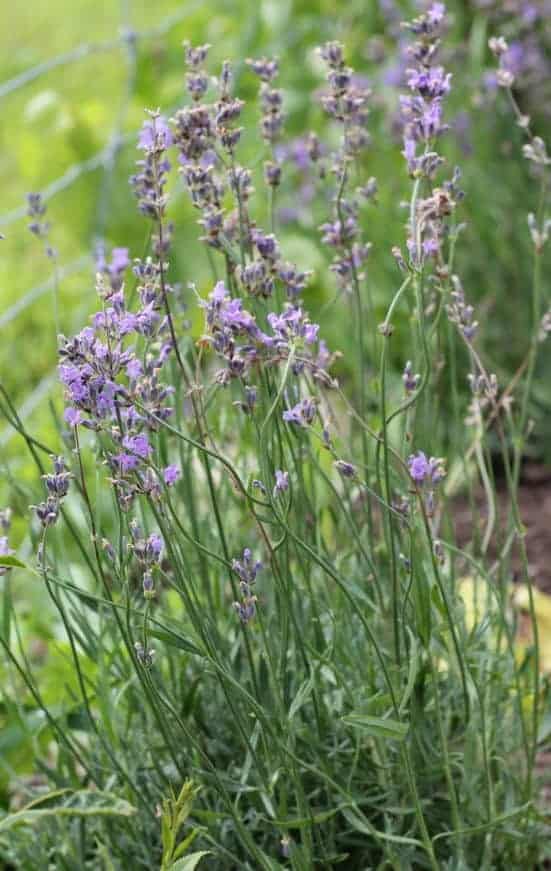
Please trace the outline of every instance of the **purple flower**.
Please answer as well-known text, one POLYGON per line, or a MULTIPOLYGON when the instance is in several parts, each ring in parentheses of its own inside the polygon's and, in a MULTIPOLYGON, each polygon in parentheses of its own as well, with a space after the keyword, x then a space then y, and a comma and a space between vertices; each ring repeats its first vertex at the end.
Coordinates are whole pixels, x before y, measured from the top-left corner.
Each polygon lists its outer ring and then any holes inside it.
POLYGON ((446 9, 445 4, 440 2, 432 3, 427 12, 427 16, 428 20, 432 25, 436 25, 440 24, 443 20, 445 15, 446 9))
POLYGON ((163 473, 163 477, 166 484, 168 487, 175 485, 181 476, 181 472, 178 466, 174 465, 169 465, 164 469, 163 473))
MULTIPOLYGON (((28 217, 32 219, 28 226, 29 231, 39 238, 47 240, 50 228, 50 224, 43 220, 46 213, 46 206, 40 193, 34 193, 32 192, 27 194, 27 201, 28 205, 27 212, 28 217)), ((50 257, 54 253, 52 249, 47 246, 46 251, 50 257)))
MULTIPOLYGON (((166 150, 172 143, 172 134, 165 121, 157 112, 150 112, 150 120, 144 122, 138 145, 144 153, 144 157, 136 162, 137 172, 130 177, 130 183, 138 200, 139 209, 142 214, 157 221, 163 217, 166 209, 167 197, 165 190, 168 172, 171 166, 166 156, 166 150)), ((166 253, 166 245, 160 252, 159 241, 156 245, 157 253, 166 253)))
POLYGON ((255 616, 256 612, 257 596, 247 596, 240 602, 234 602, 233 606, 241 621, 245 625, 255 616))
POLYGON ((66 469, 65 465, 65 461, 63 457, 53 457, 54 473, 46 474, 42 476, 46 486, 49 495, 61 500, 66 496, 68 492, 71 475, 66 469))
POLYGON ((133 471, 138 467, 139 463, 138 457, 134 455, 124 453, 120 453, 113 458, 120 468, 120 469, 123 474, 128 472, 133 471))
POLYGON ((147 459, 152 453, 152 448, 149 442, 148 437, 144 434, 140 434, 135 436, 126 436, 123 440, 122 444, 129 452, 143 459, 147 459))
POLYGON ((255 615, 257 598, 252 593, 251 587, 256 583, 257 574, 262 568, 262 563, 259 561, 254 561, 251 552, 249 548, 245 548, 241 560, 234 559, 232 562, 232 569, 239 576, 240 580, 239 585, 242 598, 241 602, 234 602, 233 606, 243 623, 248 623, 251 618, 255 615))
POLYGON ((132 537, 132 542, 129 547, 134 553, 138 561, 148 569, 153 566, 159 564, 163 548, 163 541, 160 535, 153 533, 146 539, 142 537, 142 532, 137 522, 133 520, 129 523, 129 527, 132 537))
POLYGON ((316 413, 316 405, 314 399, 310 398, 305 398, 298 403, 293 407, 283 412, 283 420, 290 423, 303 427, 310 425, 314 420, 316 413))
POLYGON ((450 88, 451 73, 446 74, 441 66, 427 69, 411 69, 407 70, 407 83, 412 91, 418 91, 422 97, 431 98, 441 97, 449 92, 450 88))
POLYGON ((421 483, 426 482, 434 486, 438 485, 442 481, 446 474, 444 460, 441 458, 430 457, 428 460, 426 456, 421 450, 418 453, 410 456, 407 463, 410 474, 413 480, 417 483, 421 483))
POLYGON ((289 475, 287 471, 277 470, 275 472, 275 478, 274 497, 283 492, 288 490, 289 484, 289 475))
POLYGON ((421 379, 419 374, 414 374, 411 361, 407 361, 403 371, 402 379, 405 391, 408 396, 417 390, 421 379))
POLYGON ((150 571, 146 571, 143 576, 142 583, 143 594, 145 599, 151 599, 155 597, 155 591, 153 577, 150 571))
POLYGON ((72 407, 66 407, 64 414, 64 419, 71 427, 75 427, 82 422, 82 414, 79 410, 72 407))
POLYGON ((289 342, 295 339, 303 339, 306 344, 314 344, 318 338, 319 326, 311 323, 300 307, 287 303, 282 314, 269 313, 267 319, 275 335, 277 347, 287 346, 289 342))
POLYGON ((279 65, 277 59, 272 59, 263 58, 259 59, 247 59, 247 63, 255 74, 264 82, 271 82, 279 74, 279 65))
POLYGON ((335 467, 342 477, 351 479, 356 476, 356 470, 355 466, 348 462, 340 459, 334 462, 335 467))
POLYGON ((45 528, 49 527, 55 524, 57 520, 59 512, 59 500, 53 496, 49 496, 46 501, 41 503, 34 508, 37 516, 40 521, 41 525, 45 528))
POLYGON ((134 356, 128 363, 126 367, 126 373, 130 379, 135 380, 139 378, 143 373, 143 367, 140 361, 134 356))
POLYGON ((436 485, 442 481, 446 474, 444 460, 441 458, 437 458, 431 457, 429 461, 429 473, 432 484, 436 485))
POLYGON ((413 480, 417 482, 422 482, 429 475, 430 469, 429 463, 426 456, 423 452, 419 451, 418 453, 409 457, 408 462, 408 466, 410 474, 413 480))
POLYGON ((244 548, 241 560, 234 559, 232 562, 232 569, 239 577, 242 583, 250 586, 255 583, 258 572, 262 569, 263 565, 260 561, 254 561, 252 555, 250 548, 244 548))
POLYGON ((163 542, 161 536, 155 533, 152 533, 147 540, 148 553, 152 556, 152 558, 158 561, 160 557, 163 547, 163 542))
POLYGON ((172 132, 165 118, 161 115, 143 123, 139 136, 138 143, 138 148, 145 151, 159 146, 164 150, 173 144, 172 132))

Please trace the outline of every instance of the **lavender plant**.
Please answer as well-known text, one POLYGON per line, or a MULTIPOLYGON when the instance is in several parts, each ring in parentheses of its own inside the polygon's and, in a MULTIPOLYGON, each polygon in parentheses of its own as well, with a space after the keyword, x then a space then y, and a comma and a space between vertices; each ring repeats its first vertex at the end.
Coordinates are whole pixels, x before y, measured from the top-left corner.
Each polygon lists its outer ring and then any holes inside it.
MULTIPOLYGON (((288 260, 277 227, 276 193, 285 188, 288 167, 277 146, 285 128, 285 94, 274 86, 278 61, 262 58, 248 62, 260 82, 261 171, 240 165, 243 102, 235 93, 232 66, 226 61, 215 80, 208 74, 209 45, 185 46, 187 102, 169 118, 151 110, 139 138, 140 157, 130 183, 149 232, 149 250, 138 258, 122 247, 97 253, 97 312, 75 337, 59 336, 59 377, 65 396, 61 455, 30 435, 4 391, 1 409, 24 438, 44 482, 46 499, 34 507, 35 581, 43 584, 59 617, 73 683, 59 702, 47 701, 22 640, 16 613, 8 609, 2 636, 10 703, 23 719, 30 700, 42 717, 32 737, 42 796, 0 822, 0 847, 8 860, 23 868, 54 862, 58 867, 232 868, 529 868, 537 863, 548 826, 538 808, 534 769, 547 688, 540 679, 533 605, 534 646, 520 661, 510 600, 510 554, 517 544, 527 565, 517 500, 519 469, 537 347, 546 325, 536 278, 534 335, 518 414, 476 347, 479 323, 456 270, 461 171, 449 168, 444 156, 445 100, 454 80, 437 59, 447 23, 444 4, 434 3, 403 27, 407 40, 407 91, 400 100, 407 204, 405 237, 371 252, 362 211, 378 190, 369 173, 368 93, 346 61, 344 46, 332 41, 320 48, 328 86, 321 99, 330 124, 325 145, 310 133, 306 157, 328 191, 321 234, 351 347, 329 349, 306 306, 314 273, 288 260), (446 366, 459 419, 458 356, 464 351, 470 366, 472 448, 461 459, 441 457, 434 424, 438 378, 446 366), (198 255, 207 257, 213 277, 207 286, 180 287, 171 262, 179 234, 171 219, 171 203, 178 194, 176 175, 198 216, 198 255), (482 544, 459 548, 453 534, 453 475, 458 464, 466 480, 478 475, 489 503, 482 544), (497 434, 508 476, 511 509, 506 541, 497 559, 490 559, 494 500, 486 447, 490 431, 497 434), (368 260, 376 255, 396 261, 396 289, 377 327, 368 260), (407 309, 410 328, 404 373, 392 380, 394 320, 407 309), (477 614, 473 621, 460 591, 467 574, 476 588, 477 614), (342 384, 338 368, 347 356, 357 378, 342 384), (77 565, 64 554, 69 539, 79 551, 77 565), (37 837, 31 846, 27 830, 37 819, 37 837)), ((7 537, 9 514, 1 514, 0 574, 17 569, 7 537)), ((529 221, 537 255, 547 236, 545 186, 540 214, 529 221)), ((525 156, 546 168, 544 145, 531 136, 525 156)))

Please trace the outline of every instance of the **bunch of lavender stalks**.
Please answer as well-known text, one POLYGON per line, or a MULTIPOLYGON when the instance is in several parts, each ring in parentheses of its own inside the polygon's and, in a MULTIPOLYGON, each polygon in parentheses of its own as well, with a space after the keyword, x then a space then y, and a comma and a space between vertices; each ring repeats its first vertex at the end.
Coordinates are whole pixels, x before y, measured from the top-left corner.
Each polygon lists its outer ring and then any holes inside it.
MULTIPOLYGON (((328 123, 301 141, 311 177, 324 193, 326 219, 318 231, 347 347, 330 348, 306 307, 319 276, 288 260, 278 236, 278 199, 286 188, 285 105, 277 59, 251 59, 248 74, 258 79, 260 171, 240 165, 243 108, 227 61, 214 79, 208 72, 209 45, 185 46, 187 103, 170 118, 151 110, 141 132, 132 190, 150 231, 148 250, 138 258, 121 246, 97 259, 98 311, 75 337, 59 336, 59 375, 65 402, 59 450, 33 437, 2 387, 0 409, 24 440, 43 480, 43 493, 28 522, 36 552, 27 583, 42 583, 57 616, 58 637, 73 680, 48 701, 22 636, 9 591, 20 568, 12 556, 8 512, 1 513, 0 570, 4 584, 4 698, 30 731, 36 777, 26 788, 46 787, 50 814, 0 826, 0 853, 17 868, 169 868, 256 869, 527 869, 537 866, 549 829, 538 799, 535 765, 548 689, 540 674, 537 623, 518 499, 521 459, 530 428, 529 405, 539 346, 551 329, 543 298, 541 258, 550 226, 545 217, 549 157, 515 102, 513 74, 503 65, 498 80, 527 139, 523 152, 541 183, 541 197, 528 225, 534 243, 532 303, 533 339, 514 384, 499 384, 479 346, 481 328, 455 265, 462 246, 460 169, 450 169, 441 151, 452 74, 438 60, 448 22, 444 4, 434 3, 403 28, 408 41, 407 91, 400 99, 404 165, 405 235, 378 252, 368 243, 368 220, 376 220, 377 182, 369 176, 369 91, 347 63, 344 46, 330 41, 318 51, 327 78, 320 99, 328 123), (197 212, 200 238, 191 258, 207 257, 213 276, 208 286, 179 286, 171 260, 179 229, 171 221, 171 203, 182 187, 197 212), (483 492, 485 507, 470 545, 456 545, 453 498, 460 487, 483 492), (512 559, 517 555, 529 596, 531 644, 519 652, 511 597, 512 559), (370 259, 394 256, 397 287, 378 324, 370 279, 370 259), (180 832, 162 809, 191 779, 195 785, 191 815, 180 832), (499 518, 489 442, 499 444, 508 493, 506 517, 499 518), (455 439, 445 442, 436 423, 442 382, 449 388, 455 439), (172 847, 191 832, 199 853, 172 861, 172 847), (392 343, 395 322, 409 323, 406 352, 392 343), (409 359, 400 378, 394 373, 406 353, 409 359), (37 711, 39 726, 29 724, 27 710, 37 711)), ((30 230, 41 239, 51 234, 39 195, 29 197, 30 230)), ((490 41, 497 59, 507 55, 505 40, 490 41)))

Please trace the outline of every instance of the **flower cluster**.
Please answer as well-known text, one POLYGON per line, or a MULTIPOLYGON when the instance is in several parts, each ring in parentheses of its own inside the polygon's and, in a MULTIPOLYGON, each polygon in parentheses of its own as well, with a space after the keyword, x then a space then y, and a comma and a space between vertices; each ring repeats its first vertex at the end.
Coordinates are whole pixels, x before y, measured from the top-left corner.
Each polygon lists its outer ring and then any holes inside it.
POLYGON ((200 302, 205 312, 206 332, 202 342, 211 346, 226 362, 225 368, 217 373, 216 380, 225 385, 233 379, 246 377, 254 364, 275 365, 293 357, 291 371, 297 376, 307 368, 316 379, 329 386, 333 383, 326 370, 332 359, 323 341, 318 340, 319 325, 312 324, 302 308, 295 304, 287 303, 282 314, 270 313, 266 317, 269 334, 259 327, 255 317, 244 308, 242 299, 231 297, 223 281, 219 281, 206 301, 200 302))
MULTIPOLYGON (((320 53, 328 68, 327 77, 330 92, 322 97, 322 104, 327 113, 339 124, 342 130, 342 141, 339 153, 334 156, 332 171, 336 178, 337 188, 333 203, 334 212, 333 219, 320 227, 322 242, 336 252, 330 268, 342 289, 348 289, 360 276, 359 271, 367 259, 371 246, 362 241, 359 220, 360 198, 356 196, 345 196, 349 162, 357 158, 369 143, 369 136, 366 128, 368 115, 367 102, 371 92, 358 83, 351 68, 345 65, 343 47, 339 42, 330 42, 321 47, 320 53)), ((360 190, 361 199, 365 198, 360 190)))
POLYGON ((411 361, 407 361, 402 376, 402 380, 406 396, 409 396, 417 390, 421 379, 421 375, 413 373, 413 365, 411 361))
POLYGON ((135 312, 127 308, 119 266, 125 261, 122 255, 114 255, 108 270, 109 286, 102 275, 98 273, 97 288, 104 305, 92 318, 92 324, 70 339, 61 336, 59 373, 69 404, 64 418, 71 427, 80 425, 106 435, 110 443, 105 452, 121 508, 127 510, 137 492, 157 493, 159 487, 147 467, 152 451, 148 433, 158 430, 160 420, 166 420, 172 413, 167 401, 173 390, 161 381, 161 371, 172 349, 161 297, 161 266, 149 258, 144 261, 136 260, 133 269, 137 282, 137 297, 141 304, 135 312), (140 342, 148 348, 139 354, 140 342))
MULTIPOLYGON (((480 425, 483 411, 489 406, 495 408, 499 390, 497 376, 493 373, 488 375, 484 370, 478 374, 468 373, 467 378, 472 395, 472 400, 469 406, 468 414, 465 420, 467 425, 480 425)), ((502 404, 505 409, 510 403, 511 397, 502 397, 502 404)))
POLYGON ((520 93, 523 106, 536 109, 548 115, 549 80, 551 68, 547 41, 548 37, 545 25, 549 17, 549 7, 546 0, 519 2, 496 3, 492 11, 495 20, 494 27, 500 31, 507 31, 508 41, 501 36, 489 39, 490 50, 499 61, 499 65, 495 78, 491 73, 485 78, 489 88, 494 88, 496 83, 499 87, 510 88, 514 86, 516 91, 520 93))
MULTIPOLYGON (((260 102, 262 113, 260 128, 263 140, 273 146, 280 134, 283 125, 284 117, 282 110, 282 91, 272 86, 272 85, 279 72, 278 60, 262 58, 262 59, 247 61, 253 71, 261 79, 260 96, 260 102)), ((279 167, 275 164, 271 163, 266 165, 266 178, 269 184, 275 186, 279 185, 279 167)))
POLYGON ((445 463, 444 459, 432 457, 428 458, 423 451, 419 451, 408 458, 407 466, 411 477, 417 487, 422 487, 426 491, 424 497, 427 514, 431 518, 434 513, 434 497, 436 488, 444 478, 446 474, 445 463))
POLYGON ((289 472, 277 469, 275 472, 275 485, 273 491, 273 497, 275 498, 281 494, 289 489, 289 472))
POLYGON ((421 450, 415 454, 411 455, 408 460, 408 467, 411 477, 417 484, 426 483, 433 485, 438 484, 445 476, 444 459, 431 457, 429 460, 421 450))
POLYGON ((357 472, 355 466, 349 462, 341 459, 337 459, 334 463, 335 468, 343 478, 348 479, 355 479, 357 472))
POLYGON ((208 54, 209 45, 194 47, 185 45, 185 57, 189 70, 187 76, 187 89, 193 104, 179 109, 171 120, 173 141, 179 152, 180 171, 194 207, 201 213, 199 223, 205 233, 200 239, 213 248, 229 251, 239 225, 248 226, 245 205, 251 192, 250 172, 235 164, 235 150, 241 136, 242 129, 236 125, 244 103, 231 94, 232 73, 230 65, 225 61, 218 83, 218 99, 212 104, 202 102, 208 88, 208 78, 203 66, 208 54), (223 204, 224 193, 229 185, 240 207, 233 212, 227 213, 223 204), (217 153, 219 149, 227 158, 227 162, 217 153))
POLYGON ((31 219, 28 228, 30 232, 45 242, 45 251, 48 257, 54 258, 56 253, 49 243, 50 224, 45 218, 47 208, 40 193, 31 192, 27 196, 27 216, 31 219))
POLYGON ((329 42, 320 48, 320 53, 328 68, 327 79, 330 91, 320 98, 325 111, 342 125, 344 154, 349 158, 357 157, 370 142, 366 127, 368 113, 367 102, 371 92, 360 84, 352 69, 345 64, 343 45, 338 42, 329 42))
POLYGON ((291 424, 301 427, 306 427, 312 424, 316 416, 317 410, 317 405, 315 399, 311 397, 305 397, 294 406, 283 412, 283 420, 291 424))
POLYGON ((104 247, 105 246, 101 245, 96 250, 96 262, 95 260, 96 273, 101 273, 106 277, 113 291, 119 291, 123 285, 126 272, 130 265, 129 252, 128 248, 118 247, 112 249, 110 261, 107 260, 104 247))
POLYGON ((208 88, 208 77, 203 67, 205 61, 211 46, 207 44, 197 46, 193 46, 186 40, 183 44, 186 64, 188 68, 186 76, 186 87, 193 101, 198 102, 203 98, 208 88))
POLYGON ((257 325, 254 316, 244 309, 242 300, 238 298, 232 299, 223 281, 219 281, 209 296, 208 301, 200 303, 205 311, 205 315, 207 334, 203 341, 213 347, 215 351, 226 360, 226 368, 217 373, 216 380, 222 384, 227 384, 233 378, 239 378, 246 374, 258 357, 259 349, 264 343, 264 335, 257 325))
POLYGON ((463 287, 458 275, 452 275, 451 279, 453 287, 450 295, 452 300, 447 307, 447 311, 450 322, 455 323, 466 342, 470 344, 475 337, 479 326, 478 321, 474 320, 474 309, 472 305, 467 304, 463 287))
POLYGON ((307 285, 312 272, 299 270, 294 264, 286 262, 282 259, 279 245, 274 234, 267 234, 255 227, 251 231, 251 242, 254 246, 254 255, 248 262, 238 266, 235 271, 236 278, 243 289, 249 296, 268 298, 272 296, 277 282, 283 287, 288 298, 295 299, 303 292, 307 285))
MULTIPOLYGON (((411 176, 417 179, 433 179, 444 159, 434 150, 434 144, 438 138, 448 127, 443 121, 442 101, 450 89, 451 75, 436 63, 441 34, 445 23, 445 5, 436 1, 430 5, 426 12, 404 26, 414 35, 415 40, 408 48, 408 57, 412 66, 406 70, 406 79, 410 94, 400 96, 400 108, 403 131, 404 155, 411 176)), ((415 197, 411 210, 407 243, 410 263, 415 269, 420 269, 427 258, 437 256, 441 249, 443 238, 447 231, 446 220, 452 213, 462 194, 458 187, 459 171, 455 170, 452 179, 434 188, 427 197, 415 197)))
POLYGON ((415 206, 414 220, 411 225, 407 245, 411 263, 415 266, 420 268, 427 257, 436 257, 439 253, 448 230, 447 220, 455 209, 458 201, 463 197, 463 193, 459 188, 460 170, 456 168, 452 177, 440 186, 434 188, 428 197, 416 199, 415 206))
POLYGON ((138 171, 132 176, 130 180, 142 214, 157 221, 163 218, 166 209, 167 197, 165 189, 168 173, 171 167, 170 163, 166 155, 167 149, 172 143, 172 134, 163 117, 157 112, 150 112, 150 120, 146 121, 142 129, 138 144, 138 148, 144 152, 144 157, 137 162, 138 171))
POLYGON ((257 597, 253 594, 252 590, 256 582, 257 576, 259 572, 263 567, 261 561, 254 561, 251 552, 249 548, 245 548, 243 552, 241 560, 234 559, 232 562, 232 568, 239 578, 239 586, 241 594, 241 601, 233 603, 233 606, 243 624, 247 624, 256 614, 256 609, 257 597))
POLYGON ((359 220, 359 202, 354 198, 347 199, 341 198, 336 207, 339 216, 333 221, 322 224, 320 228, 322 235, 322 242, 336 252, 330 268, 335 275, 340 286, 348 289, 355 273, 358 278, 362 277, 359 271, 367 259, 372 245, 362 241, 359 220))
POLYGON ((55 456, 52 458, 53 466, 53 473, 49 473, 42 476, 47 490, 47 499, 36 506, 34 506, 35 512, 43 528, 53 526, 57 521, 61 504, 68 492, 71 478, 71 473, 67 471, 64 458, 61 456, 55 456))
POLYGON ((142 582, 143 592, 146 599, 154 598, 155 594, 153 576, 153 570, 157 568, 161 562, 163 547, 163 542, 161 536, 156 533, 151 534, 145 538, 137 521, 133 520, 129 523, 129 527, 132 539, 129 544, 129 548, 133 553, 137 560, 143 573, 142 582))

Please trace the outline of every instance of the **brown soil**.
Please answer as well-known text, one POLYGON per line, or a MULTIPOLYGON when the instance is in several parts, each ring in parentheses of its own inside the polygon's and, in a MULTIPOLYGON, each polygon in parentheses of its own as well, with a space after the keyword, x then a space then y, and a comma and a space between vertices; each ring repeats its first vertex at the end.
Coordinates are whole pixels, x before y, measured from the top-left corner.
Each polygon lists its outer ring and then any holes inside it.
MULTIPOLYGON (((526 533, 525 540, 528 558, 530 576, 542 591, 551 594, 551 468, 534 463, 524 465, 519 492, 519 504, 521 517, 526 533)), ((476 506, 474 521, 470 505, 465 498, 459 499, 454 510, 454 517, 457 541, 461 544, 466 544, 473 540, 473 530, 477 528, 481 538, 484 533, 487 516, 487 509, 483 493, 476 493, 475 502, 476 506)), ((503 543, 503 525, 509 513, 508 496, 504 486, 498 486, 498 512, 502 533, 500 537, 503 543)), ((518 548, 515 544, 512 549, 511 556, 512 568, 515 579, 522 580, 523 572, 518 548)), ((499 532, 490 543, 489 554, 491 558, 496 558, 498 551, 499 543, 499 532)))

